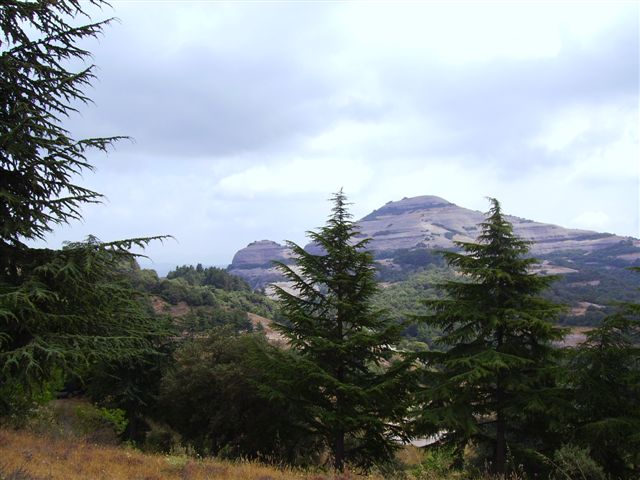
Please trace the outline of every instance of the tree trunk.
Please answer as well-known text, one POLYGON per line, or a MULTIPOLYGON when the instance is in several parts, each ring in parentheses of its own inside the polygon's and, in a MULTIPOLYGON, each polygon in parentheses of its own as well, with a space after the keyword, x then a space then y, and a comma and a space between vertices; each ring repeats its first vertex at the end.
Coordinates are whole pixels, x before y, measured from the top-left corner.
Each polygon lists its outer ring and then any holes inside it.
MULTIPOLYGON (((506 444, 505 433, 506 427, 501 404, 497 411, 496 434, 496 440, 494 462, 494 472, 497 474, 504 474, 506 469, 506 444)), ((499 397, 501 397, 500 392, 499 393, 499 397)))
MULTIPOLYGON (((344 470, 344 461, 345 451, 344 440, 345 434, 343 428, 341 427, 335 432, 334 453, 334 466, 336 471, 342 473, 344 470)), ((336 413, 338 418, 338 422, 342 422, 343 418, 343 414, 342 410, 343 404, 343 399, 342 394, 339 390, 336 394, 336 413)), ((343 339, 343 327, 342 314, 339 309, 336 317, 338 342, 342 345, 343 339)), ((343 359, 340 357, 336 373, 336 379, 342 384, 344 381, 344 370, 343 359)), ((337 294, 340 298, 342 296, 341 292, 338 290, 337 294)))
MULTIPOLYGON (((506 425, 504 415, 504 383, 502 371, 498 370, 496 381, 496 440, 494 456, 494 472, 497 474, 504 474, 506 469, 506 425)), ((504 339, 504 334, 503 327, 499 326, 497 330, 497 351, 501 351, 504 339)))
POLYGON ((344 433, 345 432, 341 431, 336 432, 334 447, 334 467, 337 472, 344 472, 344 433))

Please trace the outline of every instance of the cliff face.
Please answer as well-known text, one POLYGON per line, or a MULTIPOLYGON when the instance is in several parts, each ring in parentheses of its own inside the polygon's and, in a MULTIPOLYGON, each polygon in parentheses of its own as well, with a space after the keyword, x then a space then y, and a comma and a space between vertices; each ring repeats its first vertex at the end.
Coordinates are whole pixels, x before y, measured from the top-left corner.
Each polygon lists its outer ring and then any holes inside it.
POLYGON ((261 240, 250 243, 247 247, 240 250, 234 255, 231 266, 235 268, 247 269, 251 268, 262 267, 268 268, 272 266, 270 262, 277 261, 286 262, 291 256, 290 252, 285 246, 281 245, 276 242, 268 240, 261 240))
POLYGON ((251 243, 246 247, 238 251, 234 256, 231 264, 228 269, 229 273, 239 276, 249 283, 253 289, 261 289, 271 283, 277 282, 283 279, 281 275, 273 265, 273 261, 287 262, 291 257, 291 252, 287 247, 270 240, 259 240, 251 243))
MULTIPOLYGON (((372 238, 369 247, 378 257, 391 258, 397 250, 434 249, 446 249, 455 248, 454 241, 474 242, 480 232, 478 224, 484 220, 484 213, 463 208, 437 196, 419 196, 388 203, 356 222, 362 238, 372 238)), ((559 226, 537 222, 513 216, 507 216, 517 235, 533 242, 532 253, 541 258, 563 252, 572 252, 576 255, 596 255, 602 251, 613 251, 620 246, 620 252, 614 260, 629 265, 640 260, 640 240, 603 233, 576 229, 567 229, 559 226)), ((262 240, 251 244, 237 252, 228 271, 244 278, 255 288, 263 288, 268 284, 283 279, 270 263, 274 260, 288 262, 291 258, 291 253, 286 246, 267 240, 262 240)), ((547 261, 545 271, 554 272, 555 265, 547 261)), ((314 245, 306 245, 306 249, 315 253, 319 253, 314 245)))

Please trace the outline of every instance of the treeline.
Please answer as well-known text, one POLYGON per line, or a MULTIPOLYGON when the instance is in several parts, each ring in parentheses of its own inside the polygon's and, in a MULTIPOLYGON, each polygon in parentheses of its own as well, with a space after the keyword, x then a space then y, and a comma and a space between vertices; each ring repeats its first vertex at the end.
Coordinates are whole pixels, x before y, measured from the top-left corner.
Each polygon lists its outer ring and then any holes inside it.
POLYGON ((239 277, 230 274, 224 269, 216 267, 203 267, 201 263, 196 266, 186 265, 178 267, 167 274, 167 279, 175 279, 180 278, 187 282, 189 285, 208 286, 228 291, 250 291, 251 289, 247 282, 239 277))

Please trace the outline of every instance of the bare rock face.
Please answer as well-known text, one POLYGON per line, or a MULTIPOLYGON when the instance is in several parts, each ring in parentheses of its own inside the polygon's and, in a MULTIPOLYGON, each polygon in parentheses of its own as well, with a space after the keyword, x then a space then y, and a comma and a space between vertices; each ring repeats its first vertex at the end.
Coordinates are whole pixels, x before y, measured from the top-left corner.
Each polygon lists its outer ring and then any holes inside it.
MULTIPOLYGON (((481 231, 477 225, 484 220, 484 213, 463 208, 438 197, 432 196, 420 196, 389 203, 368 215, 358 222, 362 237, 372 238, 369 246, 374 252, 378 253, 402 249, 423 248, 446 249, 454 247, 454 241, 474 242, 481 231)), ((609 247, 628 239, 609 234, 577 229, 568 229, 554 225, 541 223, 512 216, 506 216, 507 220, 513 224, 515 234, 533 242, 532 254, 542 254, 565 250, 581 250, 588 252, 603 248, 609 247)))
POLYGON ((276 242, 268 240, 259 240, 251 243, 246 247, 238 251, 234 256, 231 264, 233 268, 247 269, 259 267, 272 267, 272 261, 280 261, 285 262, 292 256, 288 248, 276 242))
POLYGON ((229 273, 239 276, 249 283, 250 286, 255 289, 261 289, 271 283, 281 281, 283 277, 271 262, 278 261, 286 263, 291 257, 291 252, 287 247, 270 240, 259 240, 251 243, 246 247, 238 251, 234 256, 231 264, 228 269, 229 273))
POLYGON ((453 248, 453 240, 466 241, 473 241, 477 233, 476 224, 483 220, 483 213, 461 208, 439 197, 433 196, 419 196, 388 203, 379 209, 366 216, 357 223, 363 237, 368 237, 372 239, 368 246, 375 252, 380 253, 401 249, 422 248, 453 248))

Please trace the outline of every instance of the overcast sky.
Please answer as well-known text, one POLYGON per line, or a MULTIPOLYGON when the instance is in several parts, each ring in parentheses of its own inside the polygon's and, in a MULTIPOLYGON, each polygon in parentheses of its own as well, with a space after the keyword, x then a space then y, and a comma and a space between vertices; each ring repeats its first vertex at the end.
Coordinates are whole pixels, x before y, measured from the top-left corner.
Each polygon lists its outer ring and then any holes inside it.
POLYGON ((84 208, 84 222, 58 229, 49 239, 52 245, 94 234, 103 240, 171 233, 177 240, 151 246, 147 251, 159 270, 182 263, 229 264, 235 251, 258 239, 305 241, 304 232, 324 224, 330 205, 325 200, 342 186, 351 200, 353 215, 358 219, 389 201, 419 195, 437 195, 466 208, 487 210, 486 196, 498 197, 509 214, 560 225, 639 237, 640 180, 639 121, 639 3, 620 3, 312 2, 206 2, 112 1, 113 8, 100 14, 121 19, 105 29, 103 37, 88 44, 98 68, 98 80, 88 92, 95 102, 67 124, 76 136, 129 135, 136 141, 120 143, 110 155, 90 154, 97 171, 85 174, 82 183, 106 195, 106 204, 84 208))

